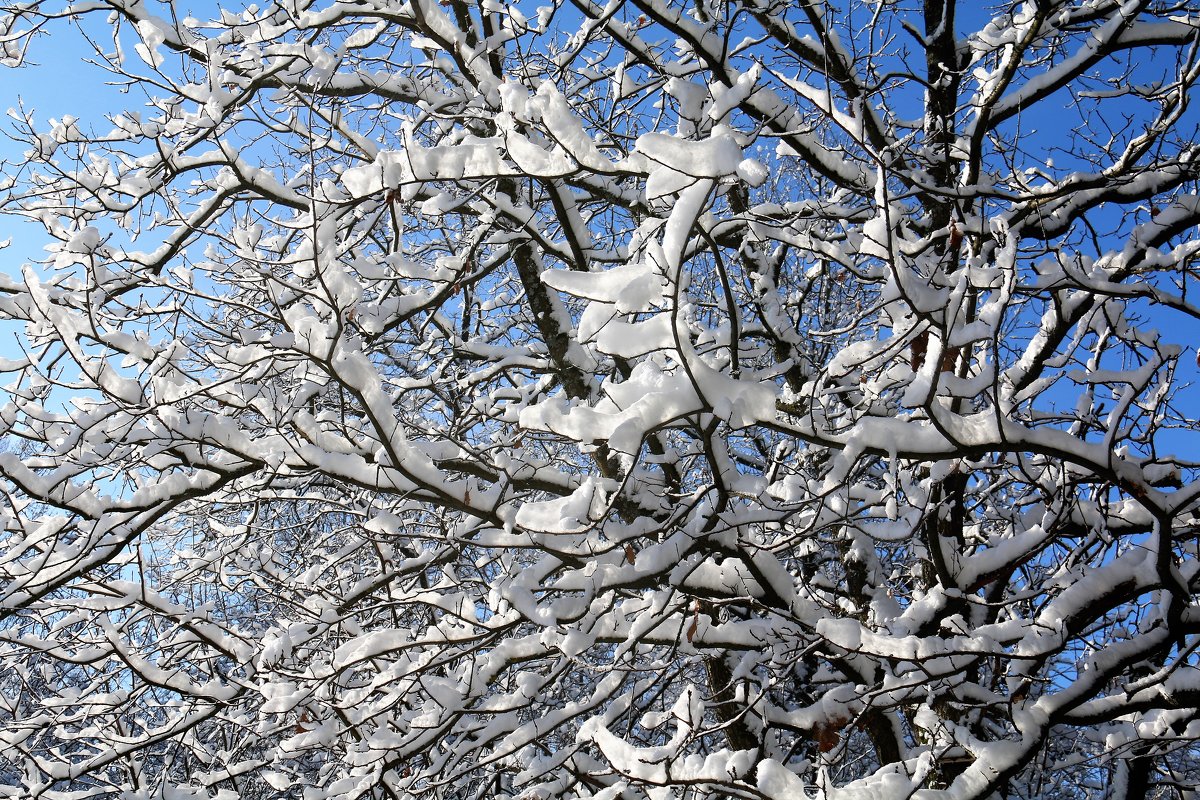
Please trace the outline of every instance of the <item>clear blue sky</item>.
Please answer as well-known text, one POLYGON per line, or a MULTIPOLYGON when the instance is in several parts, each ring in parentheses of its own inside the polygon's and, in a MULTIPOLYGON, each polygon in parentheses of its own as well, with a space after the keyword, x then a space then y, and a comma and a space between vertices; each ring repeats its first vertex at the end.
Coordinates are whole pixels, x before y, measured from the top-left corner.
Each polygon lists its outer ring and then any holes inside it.
MULTIPOLYGON (((33 65, 20 69, 0 68, 0 111, 6 115, 0 126, 0 159, 10 162, 2 167, 7 174, 13 161, 20 163, 24 147, 9 138, 14 125, 6 113, 23 101, 25 110, 34 111, 39 127, 45 127, 48 120, 70 114, 80 119, 81 128, 104 132, 111 128, 104 116, 127 106, 131 98, 106 83, 111 76, 81 58, 79 32, 61 24, 54 30, 56 34, 38 39, 32 50, 33 65)), ((9 249, 0 250, 0 271, 18 275, 22 264, 41 255, 45 237, 40 226, 0 214, 0 240, 12 238, 9 249)))

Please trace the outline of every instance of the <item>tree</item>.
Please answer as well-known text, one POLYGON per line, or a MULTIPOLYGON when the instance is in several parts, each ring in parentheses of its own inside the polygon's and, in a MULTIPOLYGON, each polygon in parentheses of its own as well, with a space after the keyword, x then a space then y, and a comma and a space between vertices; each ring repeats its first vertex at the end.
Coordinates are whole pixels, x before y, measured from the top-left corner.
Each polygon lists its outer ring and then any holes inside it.
POLYGON ((1005 4, 988 13, 947 0, 829 5, 815 0, 565 1, 538 8, 491 2, 275 2, 221 10, 211 21, 131 0, 3 0, 0 40, 8 67, 38 56, 41 33, 74 40, 130 92, 130 105, 101 125, 9 114, 27 155, 6 179, 2 210, 43 223, 51 254, 0 282, 0 315, 23 323, 22 355, 4 361, 4 531, 0 540, 0 770, 13 796, 125 798, 509 798, 1192 797, 1200 774, 1200 491, 1188 399, 1200 212, 1196 116, 1188 107, 1200 64, 1200 11, 1193 2, 1058 0, 1005 4))

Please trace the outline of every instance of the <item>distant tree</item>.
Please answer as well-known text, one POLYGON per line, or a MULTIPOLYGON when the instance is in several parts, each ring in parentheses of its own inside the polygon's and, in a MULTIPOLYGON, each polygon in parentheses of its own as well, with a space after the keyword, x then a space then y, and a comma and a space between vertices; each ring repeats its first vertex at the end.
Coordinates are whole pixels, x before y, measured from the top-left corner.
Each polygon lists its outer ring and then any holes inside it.
POLYGON ((274 0, 193 18, 184 7, 129 0, 0 0, 0 55, 10 68, 47 54, 41 33, 104 66, 131 99, 105 123, 10 112, 9 130, 28 150, 4 177, 0 210, 42 223, 50 255, 0 278, 0 316, 23 323, 20 349, 5 360, 0 551, 0 777, 0 796, 59 798, 860 798, 1192 798, 1200 778, 1200 496, 1194 403, 1200 144, 1191 93, 1200 70, 1200 4, 1153 0, 1041 0, 982 9, 948 0, 827 4, 818 0, 486 2, 274 0))

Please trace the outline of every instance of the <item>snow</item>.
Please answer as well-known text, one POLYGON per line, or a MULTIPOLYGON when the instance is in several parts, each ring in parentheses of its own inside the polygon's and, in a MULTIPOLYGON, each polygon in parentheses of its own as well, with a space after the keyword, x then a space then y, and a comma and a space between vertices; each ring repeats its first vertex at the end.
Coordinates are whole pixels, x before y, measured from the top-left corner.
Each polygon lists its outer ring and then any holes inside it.
POLYGON ((737 429, 775 416, 775 389, 771 384, 736 380, 702 363, 690 364, 691 375, 682 370, 664 371, 652 362, 644 361, 637 365, 627 380, 617 383, 606 381, 602 387, 607 398, 593 407, 569 406, 553 398, 523 409, 519 415, 522 428, 550 431, 582 441, 605 441, 618 452, 636 453, 647 432, 688 414, 707 408, 737 429))
POLYGON ((159 48, 166 40, 167 31, 172 27, 157 17, 149 17, 138 20, 135 25, 138 33, 142 39, 142 43, 137 43, 134 47, 139 56, 151 67, 157 69, 162 65, 164 58, 159 48))
POLYGON ((767 757, 758 763, 756 773, 756 787, 768 800, 789 800, 807 797, 811 794, 810 787, 806 786, 797 776, 778 761, 767 757))
MULTIPOLYGON (((602 323, 592 322, 597 329, 591 336, 590 326, 586 329, 581 324, 580 335, 594 341, 597 348, 602 352, 629 359, 672 348, 674 341, 674 328, 670 314, 660 313, 640 322, 629 323, 612 317, 602 323)), ((599 304, 591 304, 589 311, 599 308, 599 304)))
POLYGON ((715 179, 735 174, 744 159, 741 149, 736 142, 732 133, 717 126, 712 135, 702 140, 691 140, 661 133, 647 133, 638 138, 635 145, 635 156, 630 159, 635 165, 644 164, 649 173, 646 189, 648 199, 663 198, 676 193, 700 179, 715 179))
POLYGON ((666 285, 662 276, 648 262, 630 262, 599 272, 580 272, 565 270, 546 270, 541 275, 542 280, 551 287, 578 297, 613 305, 618 313, 634 313, 645 310, 662 302, 666 285))
MULTIPOLYGON (((1133 3, 1002 9, 961 41, 967 109, 952 134, 956 186, 932 185, 940 157, 918 112, 941 88, 899 86, 900 55, 889 38, 753 0, 732 17, 661 1, 516 8, 489 0, 464 31, 452 6, 416 0, 388 10, 351 4, 218 10, 218 20, 159 20, 140 2, 121 7, 131 91, 150 103, 114 111, 102 137, 83 116, 10 114, 28 154, 3 185, 5 210, 39 223, 50 246, 20 272, 0 277, 0 312, 18 333, 4 359, 2 486, 0 667, 26 690, 1 709, 0 739, 23 765, 13 791, 67 798, 78 774, 107 775, 114 792, 149 798, 302 787, 310 799, 436 793, 523 798, 730 796, 980 800, 1008 774, 1011 793, 1036 797, 1033 771, 1065 728, 1083 730, 1053 774, 1079 783, 1087 770, 1119 773, 1144 742, 1187 769, 1200 673, 1176 643, 1200 617, 1190 590, 1200 575, 1200 495, 1185 432, 1196 427, 1189 334, 1200 312, 1187 295, 1200 202, 1187 188, 1198 149, 1177 120, 1108 81, 1106 49, 1119 49, 1131 92, 1168 92, 1194 39, 1195 21, 1133 3), (1086 105, 1076 129, 1028 130, 1068 89, 1086 105), (933 770, 952 754, 971 761, 949 787, 936 786, 933 770), (170 749, 192 783, 177 786, 153 759, 170 749), (1134 139, 1103 148, 1112 109, 1134 139), (1143 74, 1151 42, 1167 75, 1143 74)), ((0 55, 7 63, 39 48, 18 25, 0 55)), ((874 4, 880 24, 899 30, 898 6, 874 4)))
POLYGON ((415 144, 404 150, 382 150, 376 156, 372 164, 345 169, 339 178, 352 197, 360 198, 378 194, 386 190, 412 186, 419 182, 469 179, 517 174, 517 170, 502 156, 506 144, 503 138, 467 136, 459 143, 426 148, 415 144))
POLYGON ((528 502, 521 505, 516 514, 515 523, 518 527, 528 530, 546 533, 576 533, 587 529, 599 522, 605 512, 605 494, 596 478, 589 477, 572 493, 564 497, 538 502, 528 502))

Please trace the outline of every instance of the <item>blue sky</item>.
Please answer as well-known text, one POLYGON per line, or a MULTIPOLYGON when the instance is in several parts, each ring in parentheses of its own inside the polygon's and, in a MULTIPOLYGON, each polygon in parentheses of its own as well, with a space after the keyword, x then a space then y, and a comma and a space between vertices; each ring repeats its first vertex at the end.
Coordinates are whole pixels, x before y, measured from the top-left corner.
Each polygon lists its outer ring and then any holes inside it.
MULTIPOLYGON (((54 36, 43 37, 35 42, 31 65, 20 69, 0 68, 0 110, 6 114, 0 126, 0 159, 10 163, 3 168, 6 173, 11 169, 11 162, 20 162, 24 147, 10 139, 13 125, 6 113, 23 102, 25 110, 34 112, 39 126, 45 126, 48 120, 70 114, 80 119, 82 128, 104 132, 110 127, 105 119, 105 114, 124 107, 131 98, 106 83, 110 76, 95 66, 82 60, 78 32, 61 24, 54 36)), ((0 269, 9 274, 19 274, 22 264, 41 255, 45 237, 40 226, 0 214, 0 240, 12 238, 11 247, 0 252, 0 269)))

